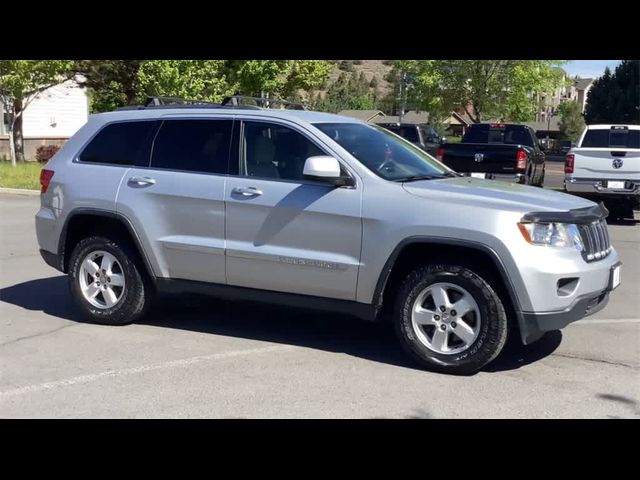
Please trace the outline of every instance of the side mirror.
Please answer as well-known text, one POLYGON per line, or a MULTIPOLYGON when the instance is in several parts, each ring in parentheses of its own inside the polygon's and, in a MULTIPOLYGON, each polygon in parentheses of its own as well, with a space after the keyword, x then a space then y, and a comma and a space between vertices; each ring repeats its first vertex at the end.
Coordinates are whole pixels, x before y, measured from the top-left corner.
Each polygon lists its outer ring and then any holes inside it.
POLYGON ((328 183, 337 186, 353 185, 353 180, 349 177, 342 177, 340 167, 338 160, 330 156, 315 156, 307 158, 305 162, 303 172, 303 178, 328 183))

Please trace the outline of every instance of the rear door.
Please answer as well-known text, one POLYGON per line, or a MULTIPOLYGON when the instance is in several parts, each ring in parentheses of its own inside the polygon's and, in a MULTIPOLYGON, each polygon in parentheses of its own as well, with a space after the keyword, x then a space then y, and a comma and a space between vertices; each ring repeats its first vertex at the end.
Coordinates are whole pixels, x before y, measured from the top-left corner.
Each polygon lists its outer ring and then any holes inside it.
POLYGON ((133 168, 125 175, 117 199, 117 209, 131 221, 148 255, 156 276, 225 284, 224 236, 225 230, 225 216, 224 197, 234 125, 232 117, 222 118, 168 118, 162 121, 153 143, 150 161, 147 166, 133 168))
POLYGON ((574 150, 575 157, 574 178, 585 179, 609 179, 614 182, 623 182, 640 179, 640 127, 626 126, 613 126, 605 128, 591 128, 587 129, 580 144, 580 148, 574 150))

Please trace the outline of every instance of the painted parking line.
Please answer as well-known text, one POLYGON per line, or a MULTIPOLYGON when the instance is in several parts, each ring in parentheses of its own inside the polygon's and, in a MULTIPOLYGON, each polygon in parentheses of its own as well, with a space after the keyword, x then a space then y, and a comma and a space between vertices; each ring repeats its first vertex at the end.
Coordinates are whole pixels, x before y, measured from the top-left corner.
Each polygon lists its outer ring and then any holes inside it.
POLYGON ((572 325, 600 324, 609 323, 640 323, 640 318, 619 318, 617 319, 590 319, 580 320, 576 322, 571 324, 572 325))
POLYGON ((122 369, 110 370, 98 373, 79 376, 61 380, 31 385, 4 391, 0 391, 0 398, 8 397, 54 389, 69 386, 88 383, 100 380, 106 378, 112 378, 119 377, 175 367, 184 367, 208 361, 224 360, 229 358, 284 351, 299 348, 291 345, 279 345, 268 347, 233 351, 164 362, 157 363, 122 369))

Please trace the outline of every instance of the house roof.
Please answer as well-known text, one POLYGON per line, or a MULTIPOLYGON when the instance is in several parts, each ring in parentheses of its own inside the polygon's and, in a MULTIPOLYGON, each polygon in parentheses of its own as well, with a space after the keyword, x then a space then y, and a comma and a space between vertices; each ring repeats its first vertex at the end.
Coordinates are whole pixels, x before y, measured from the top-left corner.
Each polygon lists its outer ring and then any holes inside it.
POLYGON ((585 78, 583 79, 579 78, 575 80, 574 85, 576 89, 581 90, 586 90, 589 86, 594 80, 591 78, 585 78))
POLYGON ((380 116, 384 116, 384 112, 377 110, 343 110, 338 113, 338 115, 346 116, 358 119, 366 122, 370 121, 375 118, 380 116))
POLYGON ((467 126, 473 123, 473 122, 467 114, 460 114, 454 111, 452 113, 452 117, 456 120, 461 124, 463 124, 467 126))
MULTIPOLYGON (((423 124, 429 122, 429 116, 428 112, 423 112, 409 111, 405 113, 402 119, 402 124, 423 124)), ((399 116, 393 115, 386 115, 382 116, 374 117, 373 122, 377 124, 398 123, 399 121, 399 116)))
POLYGON ((559 117, 555 116, 550 118, 550 122, 545 121, 541 122, 537 121, 531 122, 525 122, 524 124, 532 128, 537 131, 559 131, 559 125, 560 121, 559 117))

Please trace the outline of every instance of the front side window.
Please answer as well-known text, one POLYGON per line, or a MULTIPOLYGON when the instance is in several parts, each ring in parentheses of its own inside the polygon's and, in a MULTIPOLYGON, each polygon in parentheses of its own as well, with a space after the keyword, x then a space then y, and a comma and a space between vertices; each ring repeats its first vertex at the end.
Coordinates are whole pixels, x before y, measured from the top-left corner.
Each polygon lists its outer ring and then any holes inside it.
POLYGON ((164 120, 154 142, 151 164, 151 168, 180 170, 203 173, 226 174, 228 170, 233 122, 232 120, 201 120, 182 119, 178 120, 164 120))
POLYGON ((313 125, 340 145, 370 170, 385 179, 396 181, 416 180, 426 178, 440 178, 456 175, 452 171, 422 150, 411 143, 395 135, 388 130, 378 126, 353 123, 318 123, 313 125))
POLYGON ((320 148, 300 133, 285 126, 270 123, 256 122, 244 122, 244 146, 241 158, 240 174, 245 176, 287 180, 302 180, 304 165, 307 158, 314 156, 327 155, 320 148))
POLYGON ((439 136, 436 130, 432 127, 422 126, 424 127, 420 127, 421 132, 423 137, 425 141, 432 142, 437 141, 439 140, 439 136))
POLYGON ((103 128, 90 142, 79 156, 79 160, 84 162, 110 164, 128 166, 144 166, 148 165, 151 143, 157 127, 157 121, 136 121, 134 122, 123 122, 110 124, 103 128))

